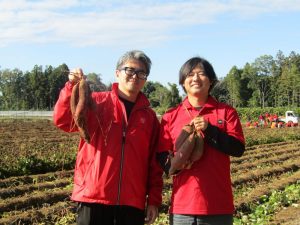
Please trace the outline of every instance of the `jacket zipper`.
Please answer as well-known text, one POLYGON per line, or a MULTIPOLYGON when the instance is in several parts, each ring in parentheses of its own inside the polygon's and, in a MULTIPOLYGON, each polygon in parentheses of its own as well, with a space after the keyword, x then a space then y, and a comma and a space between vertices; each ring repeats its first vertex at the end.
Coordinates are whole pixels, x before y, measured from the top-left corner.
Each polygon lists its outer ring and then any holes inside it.
POLYGON ((118 187, 117 204, 118 206, 120 203, 121 186, 122 181, 123 165, 124 158, 125 142, 126 132, 126 128, 124 124, 124 120, 123 122, 122 131, 122 141, 121 154, 120 167, 119 180, 118 187))
MULTIPOLYGON (((125 144, 126 132, 126 128, 127 126, 125 125, 127 120, 123 117, 122 124, 122 143, 121 152, 120 169, 119 177, 118 190, 117 201, 117 205, 120 205, 120 200, 121 188, 122 180, 123 166, 124 156, 125 144)), ((132 113, 136 110, 132 110, 131 115, 132 113)), ((147 108, 146 106, 145 108, 147 108)))

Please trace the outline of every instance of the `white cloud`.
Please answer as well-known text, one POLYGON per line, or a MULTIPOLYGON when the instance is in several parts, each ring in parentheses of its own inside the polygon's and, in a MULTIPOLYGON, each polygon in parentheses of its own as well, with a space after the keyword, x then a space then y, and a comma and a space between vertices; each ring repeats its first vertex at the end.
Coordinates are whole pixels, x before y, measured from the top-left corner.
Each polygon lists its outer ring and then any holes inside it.
POLYGON ((245 17, 259 16, 260 14, 276 12, 296 11, 300 10, 300 0, 289 0, 243 1, 239 0, 225 1, 197 1, 193 0, 181 1, 103 1, 90 0, 88 1, 72 0, 46 0, 42 1, 26 0, 0 0, 0 39, 2 47, 15 43, 52 43, 56 42, 69 44, 77 46, 99 46, 118 45, 123 42, 142 43, 152 44, 172 38, 172 31, 181 27, 216 22, 218 16, 227 13, 232 13, 233 15, 245 17))
POLYGON ((275 13, 286 12, 299 11, 300 9, 300 1, 298 0, 266 0, 262 1, 258 0, 249 0, 245 1, 241 0, 231 0, 233 1, 229 1, 228 6, 231 11, 236 14, 240 16, 245 18, 254 16, 258 16, 262 14, 269 13, 275 13))

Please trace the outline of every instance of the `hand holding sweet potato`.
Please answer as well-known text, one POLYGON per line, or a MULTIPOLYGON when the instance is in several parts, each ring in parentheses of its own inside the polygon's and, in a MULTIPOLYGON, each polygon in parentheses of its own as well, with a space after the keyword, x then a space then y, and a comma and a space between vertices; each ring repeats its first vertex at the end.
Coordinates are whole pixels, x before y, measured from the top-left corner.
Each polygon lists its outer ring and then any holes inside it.
POLYGON ((203 153, 203 144, 204 142, 202 136, 195 131, 195 128, 193 124, 186 124, 182 129, 175 143, 175 151, 174 155, 170 157, 171 162, 171 166, 169 172, 170 176, 176 173, 176 171, 183 169, 187 169, 191 167, 192 163, 200 159, 203 153))
POLYGON ((80 136, 88 143, 90 143, 90 135, 88 131, 87 124, 87 120, 86 116, 88 107, 92 105, 91 91, 90 90, 89 86, 84 77, 83 73, 81 69, 76 69, 72 71, 74 71, 69 74, 69 80, 74 84, 75 84, 72 90, 72 93, 70 101, 70 106, 73 118, 75 123, 78 128, 80 136))

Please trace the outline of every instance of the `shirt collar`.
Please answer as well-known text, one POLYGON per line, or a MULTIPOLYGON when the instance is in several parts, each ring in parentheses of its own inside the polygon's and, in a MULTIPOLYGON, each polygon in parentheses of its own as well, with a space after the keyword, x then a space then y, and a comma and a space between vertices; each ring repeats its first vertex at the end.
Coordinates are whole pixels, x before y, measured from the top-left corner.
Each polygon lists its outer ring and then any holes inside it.
MULTIPOLYGON (((149 107, 150 105, 150 103, 146 96, 141 92, 138 95, 135 103, 135 107, 140 108, 149 107)), ((120 84, 116 83, 113 83, 112 86, 112 91, 114 94, 117 99, 118 97, 118 85, 120 84)))
MULTIPOLYGON (((205 104, 201 107, 204 108, 215 108, 217 107, 217 103, 218 103, 216 99, 213 97, 209 95, 207 100, 205 104)), ((182 103, 187 109, 194 109, 194 108, 190 103, 188 100, 188 96, 187 98, 186 96, 182 103)))

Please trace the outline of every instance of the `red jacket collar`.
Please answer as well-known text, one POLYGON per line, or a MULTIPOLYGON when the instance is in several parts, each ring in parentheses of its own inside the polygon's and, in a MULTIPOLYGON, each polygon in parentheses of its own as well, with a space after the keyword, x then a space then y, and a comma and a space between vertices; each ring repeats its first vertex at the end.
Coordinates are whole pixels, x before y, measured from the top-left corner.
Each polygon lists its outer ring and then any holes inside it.
MULTIPOLYGON (((138 95, 134 108, 142 108, 149 107, 150 105, 150 103, 146 96, 145 96, 141 91, 138 95)), ((112 86, 112 92, 115 98, 118 98, 118 83, 113 83, 112 86)))

